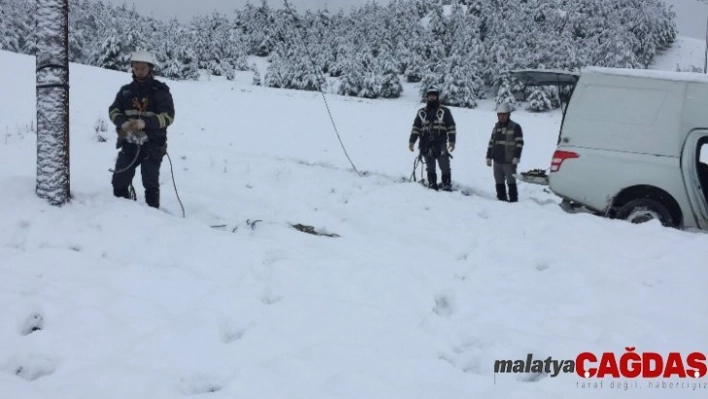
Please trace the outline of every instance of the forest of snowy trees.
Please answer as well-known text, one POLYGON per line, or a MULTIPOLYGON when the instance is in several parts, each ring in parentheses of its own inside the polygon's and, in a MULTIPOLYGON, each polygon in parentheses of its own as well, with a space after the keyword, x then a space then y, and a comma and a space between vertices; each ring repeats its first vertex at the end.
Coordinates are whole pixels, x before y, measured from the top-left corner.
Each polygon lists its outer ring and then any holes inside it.
MULTIPOLYGON (((268 57, 268 69, 262 78, 256 72, 253 83, 269 87, 308 90, 328 89, 343 95, 371 98, 396 98, 402 93, 401 81, 420 82, 421 91, 430 84, 442 88, 442 101, 448 105, 473 108, 479 99, 488 98, 516 103, 519 93, 527 99, 529 109, 539 112, 558 107, 558 95, 551 90, 525 90, 505 71, 522 68, 539 68, 575 70, 588 65, 628 68, 647 68, 658 51, 671 45, 677 34, 674 12, 660 0, 394 0, 383 6, 374 1, 345 13, 322 10, 294 13, 263 0, 255 5, 250 3, 230 15, 215 13, 195 17, 186 23, 143 16, 127 6, 117 7, 93 0, 70 0, 70 61, 117 70, 128 70, 128 57, 134 49, 143 48, 154 52, 159 60, 159 75, 172 79, 197 79, 202 72, 232 80, 236 71, 256 70, 248 61, 248 56, 268 57)), ((0 0, 0 49, 34 55, 35 0, 0 0)))

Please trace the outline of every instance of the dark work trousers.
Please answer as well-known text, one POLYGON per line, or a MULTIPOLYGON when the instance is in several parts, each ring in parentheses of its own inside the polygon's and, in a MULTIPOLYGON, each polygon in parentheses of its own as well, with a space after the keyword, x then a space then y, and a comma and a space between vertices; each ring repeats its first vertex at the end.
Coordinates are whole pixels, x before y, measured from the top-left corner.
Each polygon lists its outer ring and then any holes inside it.
POLYGON ((515 164, 509 163, 502 163, 494 162, 493 168, 494 174, 495 184, 504 184, 505 182, 509 185, 516 185, 516 179, 513 174, 516 174, 517 168, 515 164))
POLYGON ((130 144, 125 144, 119 153, 117 158, 115 170, 122 173, 113 173, 112 182, 115 196, 129 198, 129 188, 134 177, 136 168, 140 165, 143 186, 145 190, 145 196, 147 204, 152 207, 159 208, 159 189, 160 191, 159 179, 161 163, 164 156, 164 149, 159 147, 148 145, 141 147, 138 154, 138 146, 130 144), (137 152, 137 158, 131 166, 131 163, 135 158, 137 152), (125 172, 121 170, 128 168, 125 172))
POLYGON ((440 167, 442 178, 442 184, 449 187, 451 180, 450 157, 445 144, 440 145, 433 145, 428 152, 423 153, 426 164, 426 169, 430 186, 437 187, 437 179, 436 166, 440 167))
POLYGON ((497 194, 497 198, 502 201, 517 202, 518 200, 518 192, 515 175, 518 167, 512 163, 500 163, 494 162, 493 168, 497 194), (507 187, 508 185, 508 198, 507 195, 507 187))

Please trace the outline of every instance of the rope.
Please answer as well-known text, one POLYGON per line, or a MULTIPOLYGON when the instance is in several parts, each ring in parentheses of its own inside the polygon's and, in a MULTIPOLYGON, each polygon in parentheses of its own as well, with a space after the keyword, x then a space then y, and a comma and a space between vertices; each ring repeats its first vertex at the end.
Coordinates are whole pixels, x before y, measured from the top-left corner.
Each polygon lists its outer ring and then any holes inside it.
POLYGON ((417 181, 415 174, 418 164, 422 162, 421 160, 422 156, 420 155, 418 155, 414 160, 412 173, 409 179, 409 182, 413 181, 417 181))
MULTIPOLYGON (((304 29, 288 0, 284 0, 285 9, 293 18, 301 40, 303 45, 309 62, 313 72, 319 75, 306 41, 304 35, 301 31, 304 29)), ((319 91, 324 101, 328 114, 336 135, 343 150, 345 155, 346 156, 354 171, 360 176, 362 176, 354 164, 348 153, 339 133, 335 122, 331 112, 325 95, 322 89, 322 83, 319 86, 319 91)))
MULTIPOLYGON (((183 218, 186 218, 186 212, 178 192, 174 175, 173 165, 169 154, 165 150, 165 155, 167 156, 170 166, 171 177, 177 198, 181 208, 183 218)), ((137 149, 135 157, 129 165, 121 170, 115 171, 113 169, 109 169, 112 173, 117 174, 123 173, 127 171, 133 167, 137 160, 141 151, 141 145, 137 145, 137 149)))
POLYGON ((126 167, 120 170, 116 171, 114 169, 110 169, 108 170, 114 174, 118 174, 123 173, 131 169, 137 160, 141 150, 141 146, 139 144, 137 149, 136 154, 134 158, 130 164, 126 167))
POLYGON ((173 167, 171 159, 169 155, 169 153, 165 152, 166 156, 167 155, 170 166, 170 168, 172 180, 176 195, 182 211, 183 218, 186 218, 186 215, 184 207, 180 198, 178 192, 174 176, 173 167))
POLYGON ((426 163, 422 154, 419 154, 415 159, 414 161, 413 170, 408 182, 413 181, 417 182, 415 175, 416 168, 420 165, 421 171, 421 177, 420 181, 424 183, 424 169, 423 165, 427 164, 426 163))

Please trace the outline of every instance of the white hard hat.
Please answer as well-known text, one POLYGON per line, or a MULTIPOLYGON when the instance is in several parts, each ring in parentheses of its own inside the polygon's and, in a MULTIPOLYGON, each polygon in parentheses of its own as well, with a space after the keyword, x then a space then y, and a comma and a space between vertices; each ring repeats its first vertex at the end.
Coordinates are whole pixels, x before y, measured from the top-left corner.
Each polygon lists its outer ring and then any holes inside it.
POLYGON ((434 94, 439 96, 440 95, 440 91, 436 86, 432 86, 428 88, 426 92, 426 95, 434 94))
POLYGON ((138 50, 134 52, 133 52, 131 56, 131 62, 144 62, 154 66, 156 65, 156 61, 153 55, 149 52, 145 50, 138 50))
POLYGON ((498 113, 511 113, 512 111, 512 107, 507 102, 503 102, 497 106, 496 111, 498 113))

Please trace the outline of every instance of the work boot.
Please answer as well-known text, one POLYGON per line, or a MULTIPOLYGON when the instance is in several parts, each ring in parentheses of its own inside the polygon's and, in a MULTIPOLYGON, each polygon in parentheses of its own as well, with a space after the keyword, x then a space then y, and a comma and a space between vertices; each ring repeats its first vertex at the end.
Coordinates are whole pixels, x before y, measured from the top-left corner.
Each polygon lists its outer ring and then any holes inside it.
POLYGON ((498 200, 503 201, 508 201, 507 196, 506 189, 506 185, 504 184, 496 184, 496 188, 497 196, 498 200))
POLYGON ((114 187, 113 192, 115 197, 135 200, 137 199, 134 191, 131 185, 127 187, 123 188, 118 188, 114 187))
POLYGON ((515 184, 509 184, 508 186, 509 198, 509 202, 518 202, 518 196, 517 185, 515 184))
POLYGON ((442 177, 442 186, 441 186, 443 191, 452 191, 451 182, 451 174, 443 174, 442 177))
POLYGON ((436 173, 432 172, 434 173, 428 173, 428 188, 436 190, 438 190, 437 180, 437 176, 436 173))
POLYGON ((158 189, 146 189, 145 192, 145 197, 147 205, 154 208, 159 208, 160 204, 160 190, 158 189))

